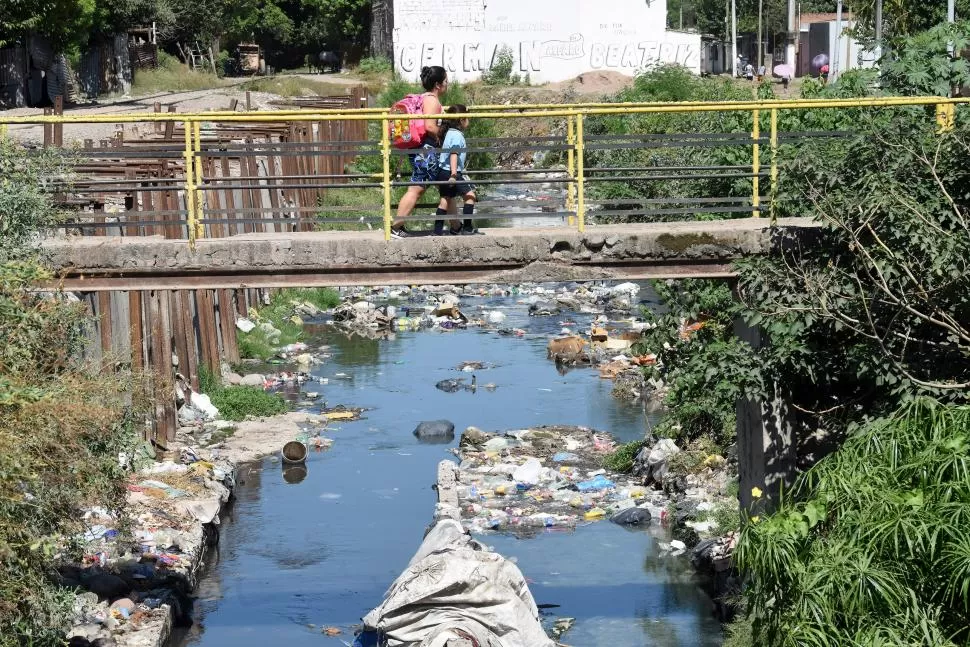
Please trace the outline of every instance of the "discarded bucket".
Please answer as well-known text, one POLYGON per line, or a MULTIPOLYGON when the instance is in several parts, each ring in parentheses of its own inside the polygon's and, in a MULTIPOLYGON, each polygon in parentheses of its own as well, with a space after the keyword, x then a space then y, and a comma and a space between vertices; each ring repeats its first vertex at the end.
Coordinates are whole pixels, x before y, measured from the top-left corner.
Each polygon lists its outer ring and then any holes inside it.
POLYGON ((282 458, 285 463, 304 463, 308 454, 308 448, 304 443, 297 441, 289 441, 282 447, 282 458))

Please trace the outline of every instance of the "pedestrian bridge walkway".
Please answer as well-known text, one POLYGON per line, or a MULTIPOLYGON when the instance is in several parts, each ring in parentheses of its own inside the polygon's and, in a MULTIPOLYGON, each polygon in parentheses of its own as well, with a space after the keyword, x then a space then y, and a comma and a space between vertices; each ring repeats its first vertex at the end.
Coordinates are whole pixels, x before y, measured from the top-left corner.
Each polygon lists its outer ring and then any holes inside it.
POLYGON ((804 235, 817 226, 808 219, 782 219, 772 226, 768 219, 747 218, 721 221, 611 225, 590 227, 583 233, 566 227, 489 229, 483 236, 423 236, 386 242, 380 232, 327 231, 295 234, 255 233, 197 241, 193 250, 184 241, 154 237, 89 237, 50 239, 44 244, 55 266, 62 270, 64 288, 81 291, 120 290, 249 288, 408 284, 676 278, 731 278, 731 261, 743 256, 764 253, 787 237, 804 235))
MULTIPOLYGON (((394 119, 426 117, 390 115, 386 108, 318 109, 91 115, 53 114, 0 118, 0 124, 33 124, 44 127, 44 145, 62 156, 68 171, 45 184, 67 215, 47 245, 69 284, 95 290, 127 287, 333 285, 376 282, 469 281, 553 268, 558 278, 639 278, 673 276, 728 276, 731 259, 767 250, 784 176, 783 163, 814 142, 852 136, 852 123, 905 111, 942 129, 952 128, 957 106, 969 100, 937 97, 888 97, 870 99, 569 105, 477 106, 469 116, 473 122, 526 122, 527 128, 506 128, 507 132, 544 134, 468 137, 470 171, 482 197, 474 215, 481 226, 499 225, 482 237, 390 239, 390 226, 409 179, 408 152, 391 147, 387 127, 394 119), (116 137, 99 141, 65 142, 64 124, 116 124, 116 137), (841 130, 818 130, 818 114, 837 109, 852 111, 841 130)), ((437 191, 431 188, 409 223, 432 221, 437 191)), ((805 228, 795 220, 785 227, 805 228)))

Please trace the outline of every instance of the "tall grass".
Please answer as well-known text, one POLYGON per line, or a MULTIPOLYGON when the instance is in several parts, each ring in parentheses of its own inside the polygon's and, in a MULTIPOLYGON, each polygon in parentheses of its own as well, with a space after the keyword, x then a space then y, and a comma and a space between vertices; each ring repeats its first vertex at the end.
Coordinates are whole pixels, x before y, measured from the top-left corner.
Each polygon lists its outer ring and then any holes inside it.
POLYGON ((824 459, 799 479, 792 493, 772 516, 745 525, 736 553, 738 564, 750 577, 745 599, 753 621, 753 645, 779 647, 814 645, 887 645, 966 646, 970 641, 970 406, 946 406, 929 399, 911 401, 890 418, 872 422, 853 433, 838 452, 824 459))
POLYGON ((152 94, 163 92, 183 92, 216 88, 227 83, 210 72, 194 71, 174 57, 163 52, 159 52, 159 66, 154 69, 139 69, 135 71, 132 87, 132 93, 137 95, 152 94))

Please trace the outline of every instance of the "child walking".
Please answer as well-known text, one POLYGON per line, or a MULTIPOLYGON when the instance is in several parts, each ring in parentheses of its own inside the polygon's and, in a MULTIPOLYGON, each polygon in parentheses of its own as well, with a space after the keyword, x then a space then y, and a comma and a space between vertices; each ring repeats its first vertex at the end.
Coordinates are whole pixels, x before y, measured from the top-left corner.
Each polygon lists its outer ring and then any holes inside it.
MULTIPOLYGON (((467 160, 467 152, 463 150, 467 147, 464 131, 468 128, 469 122, 467 118, 453 117, 442 122, 442 150, 439 156, 439 168, 438 181, 449 183, 438 185, 441 198, 436 215, 443 216, 449 213, 450 201, 461 195, 464 201, 462 213, 465 221, 451 220, 448 233, 452 235, 473 235, 481 233, 474 226, 472 217, 476 202, 475 187, 464 173, 467 160)), ((466 105, 456 104, 446 109, 446 114, 457 115, 468 113, 466 105)), ((444 219, 435 221, 434 234, 444 235, 444 219)))

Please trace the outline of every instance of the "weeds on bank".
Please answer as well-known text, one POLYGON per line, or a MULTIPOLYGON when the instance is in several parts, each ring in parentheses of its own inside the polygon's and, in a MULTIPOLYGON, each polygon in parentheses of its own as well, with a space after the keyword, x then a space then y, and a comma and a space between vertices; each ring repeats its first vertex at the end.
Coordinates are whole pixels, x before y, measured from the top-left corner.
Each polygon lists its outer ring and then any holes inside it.
MULTIPOLYGON (((218 410, 223 419, 238 422, 250 417, 264 417, 284 413, 288 408, 286 402, 276 394, 268 393, 259 388, 247 386, 224 386, 219 379, 206 367, 199 367, 199 387, 202 392, 209 396, 212 403, 218 410)), ((235 428, 216 431, 212 438, 213 443, 220 442, 234 434, 235 428)))
POLYGON ((163 52, 159 52, 159 63, 156 69, 139 69, 135 71, 132 86, 132 95, 153 94, 161 92, 182 92, 215 88, 225 85, 224 81, 212 73, 193 70, 174 57, 163 52))
POLYGON ((347 230, 358 231, 381 227, 380 217, 383 212, 383 196, 381 188, 363 187, 362 188, 340 189, 322 192, 318 204, 319 210, 317 214, 318 221, 315 228, 319 231, 332 230, 347 230), (368 228, 367 220, 377 218, 377 222, 372 222, 368 228), (359 222, 362 217, 366 222, 359 222))
POLYGON ((647 440, 638 440, 623 445, 619 447, 613 452, 605 457, 603 463, 605 468, 615 472, 624 473, 631 471, 633 467, 634 461, 637 455, 647 444, 647 440))
POLYGON ((304 336, 302 319, 295 315, 295 305, 302 303, 309 303, 321 310, 328 310, 340 304, 339 294, 334 290, 327 288, 298 288, 281 290, 273 295, 269 304, 261 308, 252 308, 250 312, 251 319, 258 324, 269 323, 279 334, 265 330, 259 325, 248 333, 239 332, 237 338, 241 358, 268 360, 275 356, 281 347, 300 341, 304 336))
POLYGON ((282 398, 275 394, 267 392, 259 388, 246 386, 229 386, 218 390, 213 394, 209 394, 213 404, 219 411, 222 418, 237 422, 242 421, 249 417, 263 417, 276 415, 287 412, 287 404, 282 398))

